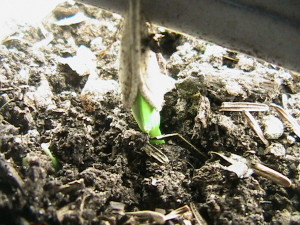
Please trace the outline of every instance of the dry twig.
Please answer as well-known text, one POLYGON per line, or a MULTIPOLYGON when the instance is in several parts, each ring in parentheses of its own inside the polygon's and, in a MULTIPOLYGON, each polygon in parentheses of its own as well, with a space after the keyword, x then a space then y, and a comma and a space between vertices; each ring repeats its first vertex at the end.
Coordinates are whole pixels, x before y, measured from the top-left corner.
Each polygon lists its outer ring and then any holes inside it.
POLYGON ((263 143, 267 146, 269 145, 269 142, 268 141, 264 136, 263 132, 260 127, 258 123, 254 117, 253 117, 249 111, 243 111, 244 114, 250 125, 256 133, 263 143))
POLYGON ((149 218, 153 220, 157 223, 159 224, 163 224, 168 220, 176 218, 183 215, 185 213, 191 210, 190 209, 186 204, 185 206, 181 207, 170 212, 169 214, 165 215, 159 212, 147 210, 141 211, 131 212, 127 212, 124 214, 131 215, 141 217, 149 218))
POLYGON ((143 149, 146 153, 148 155, 151 157, 152 157, 159 161, 159 162, 164 164, 169 163, 169 160, 167 156, 159 149, 149 143, 147 143, 143 148, 143 149))
POLYGON ((241 111, 239 112, 246 111, 268 111, 269 109, 268 105, 261 103, 243 102, 223 102, 221 106, 220 112, 221 111, 241 111))
POLYGON ((259 163, 254 163, 256 164, 251 165, 251 167, 255 173, 268 179, 271 180, 276 183, 285 187, 290 187, 292 184, 291 180, 282 174, 270 168, 259 163))
POLYGON ((285 109, 273 103, 269 105, 274 108, 278 112, 280 116, 292 129, 295 134, 300 138, 300 127, 296 119, 291 116, 285 109))
POLYGON ((292 181, 288 178, 282 174, 260 163, 252 163, 244 157, 234 154, 231 153, 230 157, 228 157, 221 153, 213 152, 212 153, 217 155, 219 156, 228 162, 232 164, 232 165, 228 167, 224 167, 224 169, 231 171, 235 173, 240 177, 246 177, 254 172, 256 174, 264 177, 276 183, 285 187, 289 187, 292 185, 292 181), (241 174, 241 169, 246 170, 242 173, 241 174))
POLYGON ((199 225, 207 225, 207 223, 204 219, 200 214, 197 209, 194 203, 190 203, 190 207, 193 214, 196 220, 199 225))
POLYGON ((202 152, 197 148, 181 135, 178 133, 173 133, 171 134, 167 134, 159 136, 153 137, 150 139, 155 140, 159 140, 172 137, 178 137, 187 144, 194 150, 204 157, 206 159, 208 158, 206 154, 202 152))

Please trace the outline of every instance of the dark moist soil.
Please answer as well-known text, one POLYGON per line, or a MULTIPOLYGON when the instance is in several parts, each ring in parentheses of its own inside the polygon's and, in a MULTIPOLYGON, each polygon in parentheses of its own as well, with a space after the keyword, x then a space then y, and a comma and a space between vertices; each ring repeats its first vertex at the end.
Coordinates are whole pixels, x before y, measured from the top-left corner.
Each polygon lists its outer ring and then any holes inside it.
MULTIPOLYGON (((150 210, 161 209, 167 213, 181 206, 194 204, 196 209, 208 224, 300 224, 299 152, 300 146, 299 138, 286 125, 282 135, 268 140, 271 147, 267 148, 250 126, 243 114, 239 112, 219 112, 222 102, 230 101, 272 103, 287 106, 288 112, 296 118, 300 118, 299 75, 256 59, 199 40, 178 35, 159 27, 156 31, 164 34, 161 43, 169 75, 176 79, 176 88, 167 93, 162 111, 161 128, 164 134, 179 133, 209 158, 203 156, 177 137, 169 138, 166 144, 158 146, 169 159, 169 163, 162 163, 146 154, 143 149, 150 139, 140 131, 131 113, 122 107, 117 81, 118 61, 118 51, 120 44, 121 17, 99 9, 78 4, 74 6, 62 5, 43 24, 49 33, 45 36, 38 27, 22 27, 19 31, 2 42, 0 49, 1 114, 0 121, 1 142, 0 167, 0 224, 153 224, 152 219, 130 218, 119 208, 124 204, 124 211, 150 210), (224 168, 230 164, 214 154, 208 154, 213 151, 228 155, 233 153, 266 165, 288 177, 292 182, 292 187, 283 187, 261 176, 255 175, 242 178, 224 168), (82 91, 91 75, 83 76, 60 59, 74 56, 80 45, 85 45, 96 57, 95 73, 105 84, 82 91), (88 16, 85 21, 62 26, 55 24, 58 18, 72 15, 79 11, 88 16), (54 155, 60 164, 53 164, 47 150, 54 155), (280 146, 281 152, 276 151, 274 146, 280 146), (47 42, 49 35, 54 37, 47 42)), ((196 218, 179 218, 166 222, 170 224, 196 224, 196 218)), ((266 115, 280 116, 273 110, 253 113, 259 124, 266 115)))

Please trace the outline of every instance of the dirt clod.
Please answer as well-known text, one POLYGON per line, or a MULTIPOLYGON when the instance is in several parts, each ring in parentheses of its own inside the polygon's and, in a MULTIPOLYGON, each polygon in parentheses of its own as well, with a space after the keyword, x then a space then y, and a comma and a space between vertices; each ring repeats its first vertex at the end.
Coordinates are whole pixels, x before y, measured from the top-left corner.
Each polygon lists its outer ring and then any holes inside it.
MULTIPOLYGON (((254 159, 288 177, 293 182, 292 187, 285 188, 263 177, 255 175, 244 178, 224 169, 226 165, 217 157, 205 158, 183 141, 175 137, 166 139, 167 143, 159 147, 169 160, 169 164, 162 164, 142 151, 149 138, 140 131, 131 113, 123 108, 117 83, 120 40, 121 17, 112 13, 78 3, 71 6, 62 4, 44 23, 45 29, 54 35, 52 41, 42 45, 40 41, 45 39, 38 28, 30 26, 24 27, 0 45, 0 152, 0 224, 129 224, 154 224, 151 220, 125 215, 124 211, 153 210, 159 208, 168 214, 171 210, 193 203, 207 224, 299 224, 300 198, 299 184, 300 170, 299 138, 287 127, 283 127, 275 111, 253 113, 259 124, 267 116, 280 124, 280 133, 269 137, 270 147, 266 148, 240 112, 219 112, 222 102, 237 101, 284 104, 288 112, 299 122, 300 109, 297 76, 284 69, 238 53, 232 55, 232 51, 197 39, 176 34, 176 44, 166 40, 172 49, 164 49, 163 55, 168 56, 166 67, 170 75, 176 79, 176 87, 166 94, 164 107, 161 112, 161 130, 166 134, 179 133, 205 155, 212 151, 224 154, 233 153, 249 159, 254 159), (82 76, 61 61, 62 58, 74 57, 81 44, 90 49, 97 62, 91 73, 82 76), (84 21, 72 25, 60 26, 56 24, 57 18, 73 15, 83 11, 87 16, 84 21), (47 144, 51 153, 59 162, 60 169, 53 168, 52 157, 43 150, 43 144, 47 144), (93 81, 103 84, 104 88, 93 91, 93 81), (111 207, 122 204, 125 210, 111 207), (109 80, 106 84, 96 79, 109 80), (283 95, 287 98, 283 103, 283 95)), ((175 224, 189 224, 181 217, 171 220, 175 224)), ((195 218, 189 218, 192 224, 196 224, 195 218)))

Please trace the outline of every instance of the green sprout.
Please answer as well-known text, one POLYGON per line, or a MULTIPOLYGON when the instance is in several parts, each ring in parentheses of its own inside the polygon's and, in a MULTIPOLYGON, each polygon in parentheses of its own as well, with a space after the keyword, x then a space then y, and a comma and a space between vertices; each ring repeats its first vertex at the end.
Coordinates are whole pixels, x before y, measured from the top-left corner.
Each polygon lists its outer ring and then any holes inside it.
POLYGON ((60 170, 61 166, 61 165, 55 156, 53 156, 53 155, 49 148, 50 144, 51 143, 42 143, 41 145, 42 149, 44 152, 45 153, 50 157, 52 164, 52 165, 56 172, 59 170, 60 170))
POLYGON ((61 165, 57 159, 57 158, 53 156, 53 155, 50 151, 49 149, 49 151, 45 151, 45 152, 51 159, 52 165, 54 168, 56 172, 60 170, 61 166, 61 165))
MULTIPOLYGON (((143 96, 139 93, 138 92, 136 99, 132 105, 132 109, 133 115, 138 124, 139 128, 144 132, 149 134, 151 136, 149 137, 154 137, 161 136, 162 134, 160 130, 160 116, 159 111, 147 102, 143 96)), ((155 144, 163 144, 166 142, 163 140, 150 140, 150 143, 155 144)))

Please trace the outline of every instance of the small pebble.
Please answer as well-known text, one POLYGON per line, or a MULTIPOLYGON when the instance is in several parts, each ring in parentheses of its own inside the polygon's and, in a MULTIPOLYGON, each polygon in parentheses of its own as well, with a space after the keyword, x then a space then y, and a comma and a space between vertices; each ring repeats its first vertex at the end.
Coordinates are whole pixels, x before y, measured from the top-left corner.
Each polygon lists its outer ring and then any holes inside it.
POLYGON ((272 115, 270 115, 263 117, 262 122, 262 123, 265 129, 264 130, 264 134, 267 139, 277 139, 282 136, 282 135, 284 131, 284 126, 282 122, 276 117, 272 115))
POLYGON ((245 71, 249 72, 254 70, 256 65, 255 59, 252 58, 241 54, 239 57, 238 66, 241 69, 245 71))
POLYGON ((296 141, 295 137, 289 135, 288 137, 287 135, 287 142, 290 144, 294 144, 296 141))
POLYGON ((93 52, 96 52, 101 51, 106 49, 107 47, 108 46, 104 45, 102 37, 98 37, 94 39, 93 39, 90 44, 90 47, 93 52))
POLYGON ((60 5, 56 7, 53 11, 53 13, 57 19, 61 19, 73 16, 74 15, 79 12, 79 7, 75 5, 60 5))
POLYGON ((271 154, 275 156, 280 157, 285 156, 286 152, 286 150, 284 146, 282 144, 278 143, 273 143, 265 149, 265 153, 267 154, 271 154))
POLYGON ((21 144, 22 143, 22 139, 20 137, 16 137, 13 139, 15 144, 21 144))
POLYGON ((3 107, 1 106, 9 102, 10 100, 9 96, 5 93, 1 95, 0 96, 0 106, 3 107))
POLYGON ((208 45, 206 48, 205 52, 203 56, 203 59, 207 60, 212 66, 217 68, 222 66, 223 64, 223 57, 226 53, 226 49, 220 46, 214 45, 208 45))

